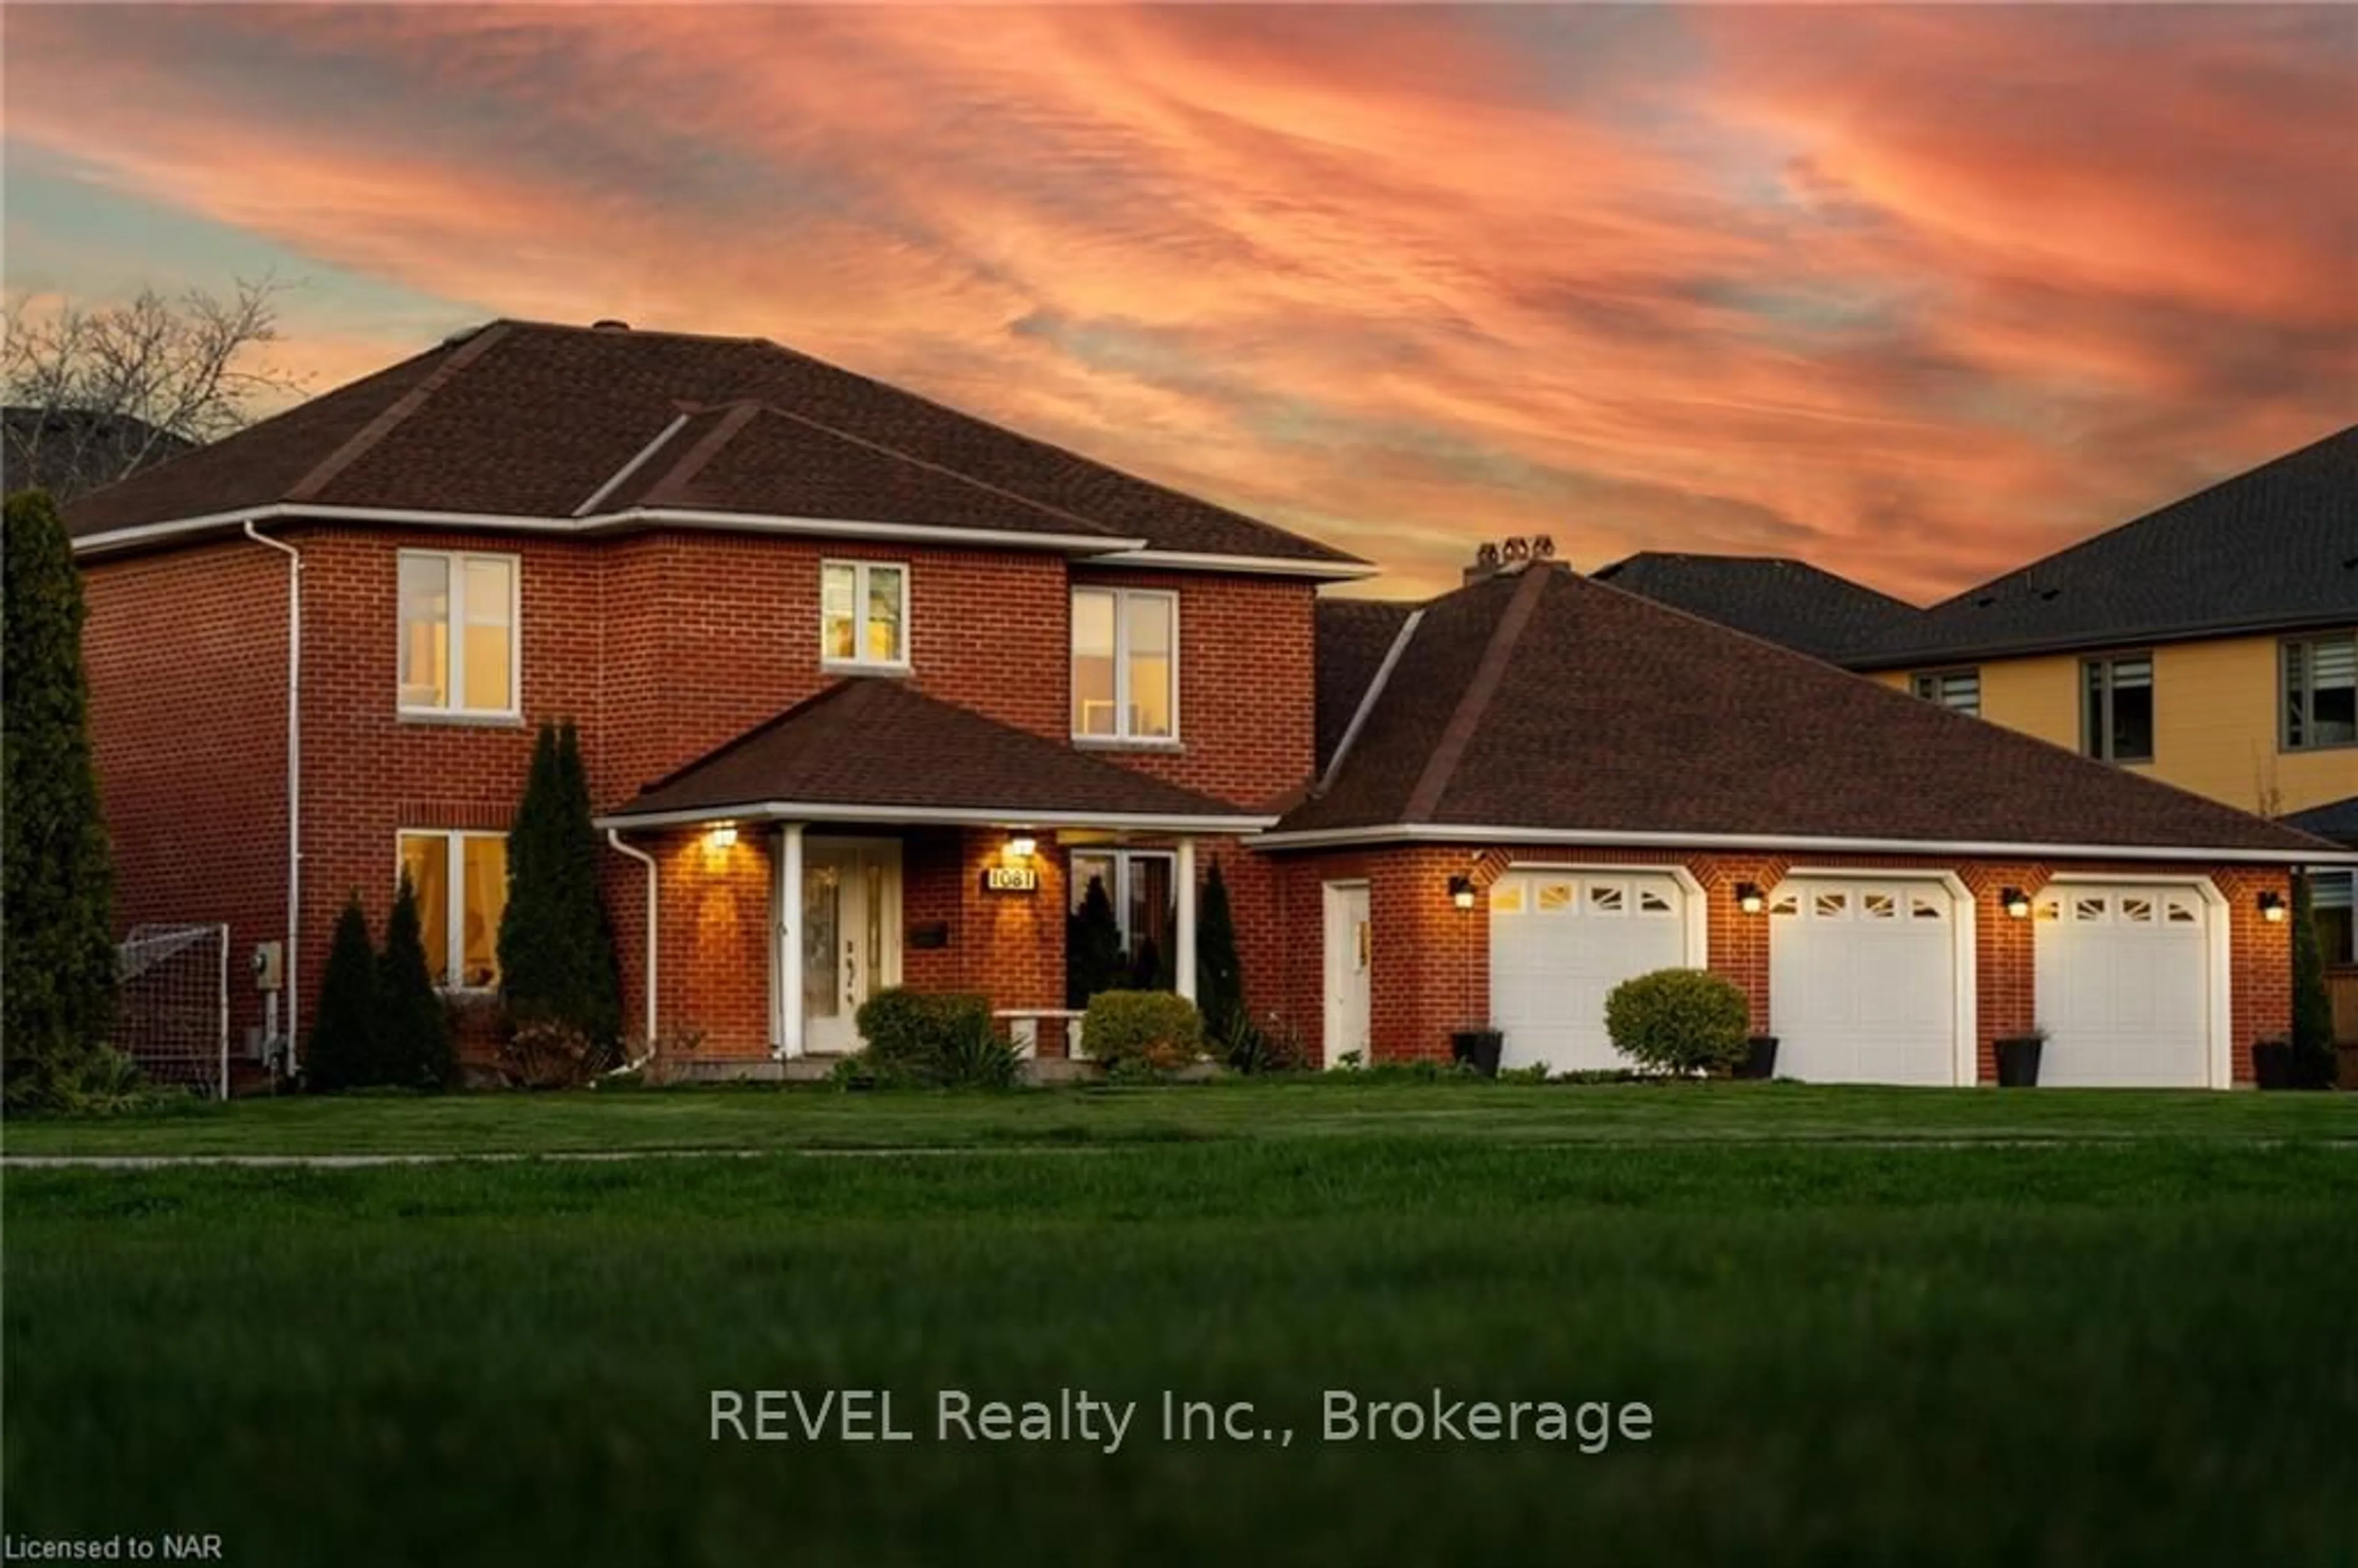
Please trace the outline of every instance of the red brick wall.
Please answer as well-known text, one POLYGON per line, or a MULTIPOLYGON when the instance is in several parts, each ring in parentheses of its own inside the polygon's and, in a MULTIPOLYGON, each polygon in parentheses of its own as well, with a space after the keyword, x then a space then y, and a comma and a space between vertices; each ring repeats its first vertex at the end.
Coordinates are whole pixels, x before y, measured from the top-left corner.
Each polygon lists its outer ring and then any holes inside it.
POLYGON ((254 944, 284 939, 287 931, 286 754, 287 561, 278 551, 241 540, 162 556, 91 562, 85 568, 85 653, 96 767, 114 852, 115 935, 146 922, 227 923, 231 928, 233 1050, 242 1051, 246 1030, 261 1022, 263 1003, 246 971, 254 944))
MULTIPOLYGON (((1683 865, 1704 888, 1709 967, 1746 989, 1755 1031, 1767 1031, 1770 1011, 1768 917, 1740 912, 1734 889, 1746 881, 1771 892, 1794 862, 1767 856, 1551 848, 1417 847, 1282 855, 1275 859, 1279 1008, 1316 1048, 1324 1020, 1323 883, 1361 878, 1369 883, 1373 925, 1372 1043, 1379 1060, 1446 1058, 1448 1033, 1487 1015, 1487 887, 1515 863, 1574 861, 1612 865, 1683 865), (1458 913, 1448 901, 1448 878, 1470 873, 1484 894, 1472 913, 1458 913)), ((1996 1081, 1995 1040, 2028 1031, 2038 1021, 2033 922, 2007 917, 1998 901, 2009 885, 2034 895, 2058 872, 2093 875, 2178 875, 2180 869, 2147 863, 2072 862, 2049 866, 2027 862, 1812 854, 1803 858, 1809 869, 1855 872, 1945 871, 1965 882, 1975 904, 1978 1077, 1996 1081)), ((2263 888, 2289 899, 2288 875, 2272 868, 2186 866, 2186 877, 2211 876, 2225 898, 2232 957, 2233 1079, 2251 1081, 2250 1044, 2289 1029, 2289 925, 2265 923, 2256 909, 2263 888)))

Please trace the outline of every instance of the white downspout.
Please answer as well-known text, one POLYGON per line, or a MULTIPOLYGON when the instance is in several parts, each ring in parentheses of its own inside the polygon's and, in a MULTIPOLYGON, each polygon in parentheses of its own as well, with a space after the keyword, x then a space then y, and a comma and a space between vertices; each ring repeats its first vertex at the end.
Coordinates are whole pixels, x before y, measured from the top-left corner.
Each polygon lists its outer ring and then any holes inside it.
POLYGON ((301 553, 295 546, 260 533, 251 518, 242 525, 245 537, 284 553, 289 559, 287 737, 287 931, 281 977, 287 999, 286 1074, 291 1079, 297 1071, 300 1033, 298 967, 301 872, 300 806, 300 714, 302 625, 301 553))
POLYGON ((618 829, 608 828, 606 836, 610 848, 642 863, 645 869, 645 926, 644 1026, 644 1052, 638 1061, 625 1065, 636 1067, 653 1057, 655 1050, 658 1012, 658 864, 652 855, 623 841, 618 829))

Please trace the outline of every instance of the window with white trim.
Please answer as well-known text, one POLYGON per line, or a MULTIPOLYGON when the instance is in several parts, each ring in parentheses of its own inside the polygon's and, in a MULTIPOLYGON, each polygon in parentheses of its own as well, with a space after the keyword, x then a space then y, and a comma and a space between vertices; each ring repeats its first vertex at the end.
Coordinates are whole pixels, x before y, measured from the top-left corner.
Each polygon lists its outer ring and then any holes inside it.
POLYGON ((902 670, 909 665, 907 637, 909 572, 904 564, 860 561, 823 561, 821 568, 821 656, 823 665, 832 667, 902 670))
POLYGON ((1981 690, 1978 668, 1918 673, 1911 677, 1911 688, 1915 696, 1958 712, 1978 716, 1981 710, 1981 690))
POLYGON ((2282 746, 2287 752, 2358 745, 2358 632, 2286 640, 2282 645, 2283 712, 2282 746))
POLYGON ((1092 881, 1102 883, 1121 934, 1124 949, 1135 967, 1152 957, 1157 973, 1142 977, 1149 988, 1163 983, 1160 973, 1176 961, 1175 855, 1169 850, 1074 849, 1070 856, 1069 892, 1072 911, 1079 912, 1092 881))
POLYGON ((520 564, 516 556, 402 549, 398 554, 398 706, 403 714, 514 718, 518 710, 520 564))
POLYGON ((2093 658, 2083 661, 2083 752, 2090 757, 2115 762, 2151 762, 2154 759, 2155 714, 2153 661, 2148 654, 2093 658))
POLYGON ((1177 596, 1166 590, 1075 587, 1071 598, 1071 676, 1072 733, 1078 739, 1165 741, 1177 739, 1178 653, 1177 596))
POLYGON ((491 989, 499 984, 498 933, 508 893, 506 839, 500 832, 403 830, 398 837, 397 875, 406 872, 416 897, 428 967, 438 988, 464 990, 491 989))

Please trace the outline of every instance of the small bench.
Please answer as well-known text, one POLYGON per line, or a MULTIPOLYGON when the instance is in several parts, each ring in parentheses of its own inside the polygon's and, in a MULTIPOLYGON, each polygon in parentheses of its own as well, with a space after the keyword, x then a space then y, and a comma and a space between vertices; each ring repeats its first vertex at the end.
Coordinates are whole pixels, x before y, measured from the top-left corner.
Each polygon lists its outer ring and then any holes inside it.
POLYGON ((1082 1011, 1067 1009, 1008 1009, 994 1011, 993 1019, 1004 1022, 1011 1044, 1021 1060, 1037 1060, 1044 1024, 1052 1030, 1061 1021, 1065 1042, 1064 1056, 1075 1060, 1086 1059, 1082 1045, 1082 1011))

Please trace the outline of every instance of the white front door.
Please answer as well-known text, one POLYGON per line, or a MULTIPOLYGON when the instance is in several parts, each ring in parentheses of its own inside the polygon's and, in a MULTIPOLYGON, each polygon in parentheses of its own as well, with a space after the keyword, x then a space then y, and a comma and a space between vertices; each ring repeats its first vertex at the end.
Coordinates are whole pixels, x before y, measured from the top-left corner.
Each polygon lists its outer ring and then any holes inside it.
POLYGON ((860 1004, 876 991, 899 983, 900 952, 901 854, 899 841, 810 838, 805 843, 802 902, 804 1050, 814 1054, 849 1053, 860 1048, 855 1017, 860 1004))
POLYGON ((1702 965, 1704 955, 1692 949, 1686 891, 1668 873, 1638 870, 1562 870, 1513 871, 1490 887, 1491 1020, 1504 1034, 1500 1062, 1510 1068, 1545 1065, 1555 1072, 1628 1066, 1611 1044, 1604 1024, 1605 999, 1621 981, 1656 969, 1702 965))
POLYGON ((2050 1032, 2039 1068, 2040 1085, 2092 1087, 2204 1087, 2212 1083, 2210 909, 2197 886, 2057 881, 2043 891, 2034 905, 2036 1020, 2050 1032))
POLYGON ((1363 1064, 1370 1052, 1371 926, 1368 886, 1363 882, 1332 882, 1325 884, 1325 952, 1326 1006, 1322 1055, 1324 1067, 1336 1067, 1346 1054, 1356 1053, 1363 1064))
POLYGON ((1790 877, 1773 890, 1768 909, 1770 1032, 1779 1038, 1777 1076, 1812 1082, 1950 1086, 1971 1078, 1959 1052, 1958 903, 1945 882, 1804 876, 1790 877))

